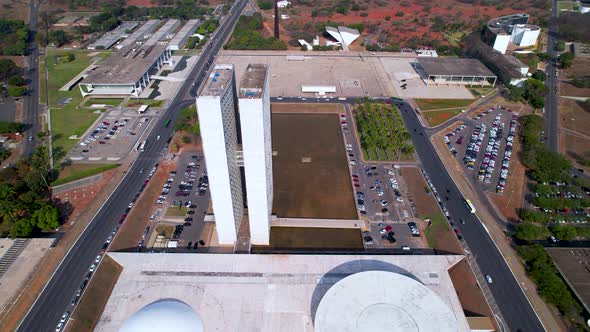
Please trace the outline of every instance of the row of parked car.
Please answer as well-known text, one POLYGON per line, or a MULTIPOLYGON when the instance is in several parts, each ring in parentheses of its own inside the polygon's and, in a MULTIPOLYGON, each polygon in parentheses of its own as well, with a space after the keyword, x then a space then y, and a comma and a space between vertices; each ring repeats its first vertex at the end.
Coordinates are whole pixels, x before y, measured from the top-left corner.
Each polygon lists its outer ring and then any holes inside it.
POLYGON ((486 134, 487 126, 483 123, 476 126, 470 138, 470 141, 464 156, 463 161, 467 166, 468 169, 473 170, 484 139, 486 134))
POLYGON ((489 131, 490 136, 485 151, 484 157, 480 166, 478 174, 478 180, 487 183, 491 183, 491 178, 496 165, 496 160, 500 146, 504 130, 504 123, 501 123, 501 115, 497 115, 492 124, 489 131))
MULTIPOLYGON (((461 124, 460 126, 456 128, 452 131, 446 134, 443 138, 444 141, 447 146, 454 157, 456 157, 457 153, 456 149, 455 148, 450 141, 452 137, 459 133, 461 130, 465 129, 466 125, 465 124, 461 124)), ((457 144, 462 144, 463 142, 463 136, 462 136, 457 140, 457 144)))
POLYGON ((505 188, 506 182, 508 176, 514 140, 516 129, 518 116, 513 114, 509 127, 509 131, 508 135, 506 139, 506 145, 504 153, 504 157, 502 161, 502 165, 499 179, 496 188, 497 193, 503 193, 505 188))

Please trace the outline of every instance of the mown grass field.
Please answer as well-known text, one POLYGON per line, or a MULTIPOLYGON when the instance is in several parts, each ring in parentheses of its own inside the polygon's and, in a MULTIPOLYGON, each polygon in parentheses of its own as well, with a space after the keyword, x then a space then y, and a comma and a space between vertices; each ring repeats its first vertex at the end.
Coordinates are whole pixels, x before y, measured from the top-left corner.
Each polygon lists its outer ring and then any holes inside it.
POLYGON ((59 171, 59 177, 54 181, 50 184, 53 186, 71 182, 81 179, 104 172, 108 170, 116 168, 120 166, 120 164, 72 164, 65 167, 59 171))
POLYGON ((125 104, 126 107, 139 107, 143 105, 148 105, 151 107, 161 107, 165 100, 140 99, 129 99, 125 104))
POLYGON ((78 141, 69 139, 72 135, 82 135, 93 122, 98 118, 99 114, 91 110, 83 110, 78 108, 83 99, 79 90, 76 86, 70 91, 60 91, 58 90, 84 69, 90 65, 93 60, 110 56, 111 52, 102 52, 97 55, 97 52, 81 51, 71 51, 48 49, 45 64, 47 68, 47 85, 49 105, 51 111, 52 143, 54 154, 54 160, 57 162, 64 158, 67 153, 78 141), (70 62, 65 62, 65 54, 68 52, 74 53, 75 59, 70 62), (88 55, 94 53, 92 57, 88 55))
POLYGON ((415 99, 415 100, 419 107, 421 111, 436 110, 441 109, 456 108, 465 107, 470 105, 476 101, 473 99, 415 99))
POLYGON ((91 98, 86 101, 83 105, 85 107, 89 107, 94 104, 100 104, 109 105, 115 107, 119 106, 122 103, 123 99, 121 98, 91 98))
POLYGON ((461 109, 454 109, 452 110, 430 111, 422 112, 423 115, 427 121, 429 125, 433 127, 441 124, 460 113, 461 113, 461 109))

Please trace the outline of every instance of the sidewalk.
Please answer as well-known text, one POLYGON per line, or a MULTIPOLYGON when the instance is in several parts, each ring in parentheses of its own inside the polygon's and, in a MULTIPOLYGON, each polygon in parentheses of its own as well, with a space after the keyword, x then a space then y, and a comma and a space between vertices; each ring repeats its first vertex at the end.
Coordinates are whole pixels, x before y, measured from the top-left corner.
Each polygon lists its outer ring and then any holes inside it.
POLYGON ((541 299, 536 290, 536 285, 527 277, 525 269, 520 258, 516 252, 512 247, 508 239, 498 225, 491 213, 485 208, 487 204, 482 203, 479 199, 479 195, 476 193, 468 181, 463 175, 463 171, 457 161, 451 156, 442 139, 442 134, 439 133, 431 138, 434 147, 453 180, 465 197, 469 197, 476 208, 478 217, 485 225, 492 239, 496 244, 532 305, 535 311, 541 320, 547 331, 565 331, 566 328, 558 317, 554 316, 554 310, 550 307, 541 299))
POLYGON ((72 215, 66 224, 62 225, 62 229, 67 230, 54 248, 52 248, 40 262, 35 269, 30 279, 18 293, 11 308, 7 308, 4 315, 0 319, 0 331, 14 331, 27 312, 50 279, 61 262, 103 203, 119 184, 125 174, 125 172, 131 164, 132 160, 128 160, 120 167, 115 170, 112 176, 88 206, 77 215, 72 215))

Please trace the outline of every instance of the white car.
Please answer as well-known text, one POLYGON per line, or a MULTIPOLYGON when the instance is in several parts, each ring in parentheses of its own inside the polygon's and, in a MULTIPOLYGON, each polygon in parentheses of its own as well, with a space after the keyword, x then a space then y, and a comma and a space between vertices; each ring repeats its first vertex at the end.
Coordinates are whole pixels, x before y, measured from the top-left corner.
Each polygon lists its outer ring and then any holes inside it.
POLYGON ((387 232, 385 228, 383 228, 380 230, 380 234, 385 234, 387 232))
POLYGON ((63 331, 62 330, 64 326, 64 323, 62 323, 60 322, 57 326, 55 330, 57 332, 63 331))
POLYGON ((101 256, 99 255, 97 255, 94 262, 96 263, 94 264, 98 264, 100 262, 101 256))
POLYGON ((69 310, 68 312, 67 310, 62 316, 60 320, 60 323, 65 323, 65 322, 68 318, 70 314, 69 310))
POLYGON ((492 284, 493 282, 493 281, 490 275, 486 275, 485 278, 488 284, 492 284))
POLYGON ((94 264, 92 264, 89 269, 90 272, 94 272, 96 268, 96 265, 94 264))

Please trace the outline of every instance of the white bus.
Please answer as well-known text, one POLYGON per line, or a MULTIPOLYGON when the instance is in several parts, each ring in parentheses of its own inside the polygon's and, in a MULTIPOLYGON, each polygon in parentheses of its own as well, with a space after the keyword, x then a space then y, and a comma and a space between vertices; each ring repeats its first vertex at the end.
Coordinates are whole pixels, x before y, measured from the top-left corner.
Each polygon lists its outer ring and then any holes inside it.
POLYGON ((468 200, 464 200, 464 203, 467 208, 471 213, 475 213, 476 211, 476 210, 473 205, 470 201, 470 200, 466 199, 468 200))
POLYGON ((146 143, 147 145, 147 140, 145 140, 138 146, 137 150, 143 152, 145 149, 146 143))

